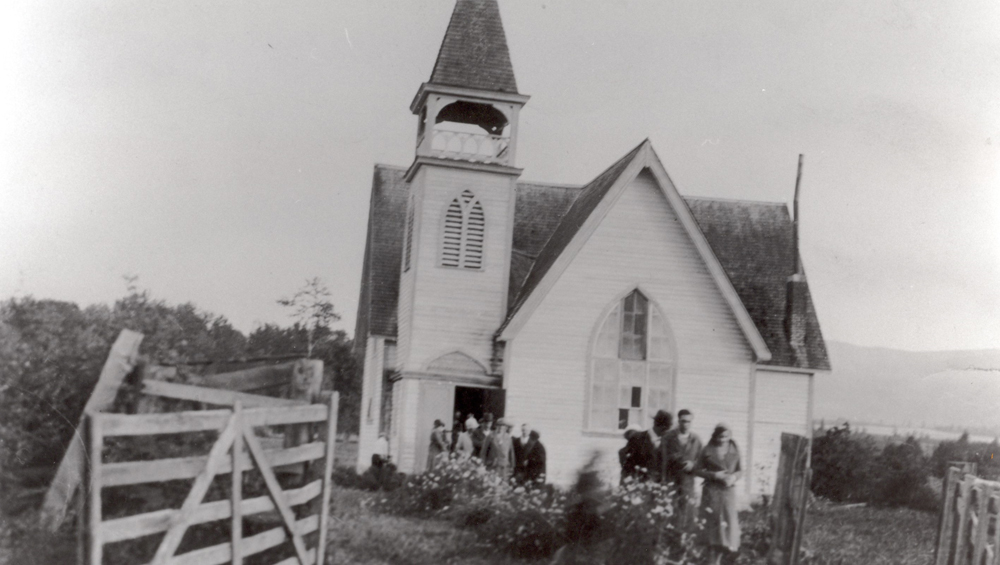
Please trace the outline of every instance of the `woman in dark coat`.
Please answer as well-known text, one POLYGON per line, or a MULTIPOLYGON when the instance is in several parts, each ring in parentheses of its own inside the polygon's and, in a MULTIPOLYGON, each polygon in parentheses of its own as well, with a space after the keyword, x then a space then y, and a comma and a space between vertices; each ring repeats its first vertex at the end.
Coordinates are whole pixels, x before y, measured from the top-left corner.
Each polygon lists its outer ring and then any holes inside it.
POLYGON ((705 479, 701 505, 711 564, 718 565, 725 553, 738 551, 740 542, 740 529, 738 517, 735 485, 742 473, 739 450, 732 438, 731 429, 725 424, 720 423, 716 427, 708 444, 703 450, 694 472, 705 479))
POLYGON ((444 423, 440 420, 435 420, 433 430, 430 437, 430 443, 428 451, 428 456, 426 470, 432 470, 440 458, 448 449, 448 445, 445 434, 445 428, 444 423))
POLYGON ((529 439, 523 449, 523 476, 525 481, 529 483, 540 483, 544 482, 546 471, 546 454, 544 445, 539 441, 540 435, 538 431, 532 430, 529 435, 529 439))

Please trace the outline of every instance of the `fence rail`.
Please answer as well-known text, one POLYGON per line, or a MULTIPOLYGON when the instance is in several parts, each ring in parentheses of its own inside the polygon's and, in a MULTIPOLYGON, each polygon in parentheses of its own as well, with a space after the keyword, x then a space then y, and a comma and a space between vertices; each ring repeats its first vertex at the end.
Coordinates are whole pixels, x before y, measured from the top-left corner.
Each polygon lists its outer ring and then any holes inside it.
POLYGON ((91 413, 86 419, 88 461, 83 470, 89 481, 90 491, 81 497, 81 564, 102 565, 104 545, 165 532, 151 565, 219 565, 230 562, 239 565, 245 557, 256 554, 290 541, 295 551, 294 557, 282 561, 277 565, 310 565, 323 562, 328 527, 332 470, 336 437, 338 394, 334 393, 326 397, 327 405, 271 406, 244 410, 238 399, 233 409, 159 414, 131 415, 91 413), (140 461, 105 463, 102 456, 105 437, 185 433, 217 430, 219 434, 207 456, 140 461), (102 516, 102 491, 107 487, 193 478, 193 482, 181 508, 159 510, 106 520, 102 516), (310 434, 312 442, 292 447, 265 451, 253 427, 326 423, 310 434), (175 555, 189 526, 227 519, 231 521, 231 540, 227 542, 175 555), (316 460, 323 474, 298 488, 283 490, 273 473, 276 466, 316 460), (276 511, 281 517, 281 526, 243 538, 243 517, 276 511), (259 469, 266 486, 267 495, 243 500, 243 472, 259 469), (207 503, 203 501, 216 475, 231 474, 230 499, 207 503), (304 536, 318 531, 318 539, 314 547, 307 549, 304 536), (297 518, 291 507, 306 505, 297 518))
POLYGON ((1000 482, 983 480, 957 467, 952 467, 948 471, 944 485, 944 497, 934 560, 934 565, 1000 565, 1000 482))

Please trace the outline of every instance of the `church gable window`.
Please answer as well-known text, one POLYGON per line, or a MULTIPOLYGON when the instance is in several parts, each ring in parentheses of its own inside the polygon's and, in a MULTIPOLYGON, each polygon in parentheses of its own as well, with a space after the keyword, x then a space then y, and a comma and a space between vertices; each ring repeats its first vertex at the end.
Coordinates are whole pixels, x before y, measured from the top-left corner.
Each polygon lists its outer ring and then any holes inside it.
POLYGON ((649 418, 659 409, 669 409, 676 363, 671 339, 664 316, 640 291, 635 290, 616 304, 598 326, 591 353, 588 381, 588 393, 587 428, 596 431, 611 431, 624 429, 631 423, 647 428, 649 418))
POLYGON ((450 203, 445 213, 441 252, 441 265, 447 267, 474 269, 481 269, 483 265, 483 255, 485 239, 485 215, 482 205, 470 190, 465 190, 450 203))

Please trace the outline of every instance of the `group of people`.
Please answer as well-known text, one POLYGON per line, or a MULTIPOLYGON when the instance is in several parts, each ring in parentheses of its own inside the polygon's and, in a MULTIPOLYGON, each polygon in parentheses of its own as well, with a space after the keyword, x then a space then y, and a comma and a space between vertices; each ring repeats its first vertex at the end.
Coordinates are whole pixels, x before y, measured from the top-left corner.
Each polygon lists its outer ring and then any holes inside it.
POLYGON ((464 418, 462 413, 456 412, 450 436, 442 420, 435 420, 428 452, 427 469, 431 470, 442 458, 453 457, 463 460, 475 458, 506 480, 513 478, 519 483, 535 483, 544 482, 546 467, 546 454, 544 445, 540 441, 540 434, 526 423, 521 425, 521 436, 512 436, 513 424, 502 417, 495 421, 491 413, 484 414, 482 424, 471 414, 464 418))
POLYGON ((694 523, 697 507, 695 477, 704 479, 701 501, 702 517, 705 521, 705 533, 711 553, 711 563, 720 563, 724 554, 738 550, 740 541, 735 485, 742 473, 740 455, 728 425, 719 423, 706 446, 691 429, 694 415, 687 409, 678 412, 676 428, 671 413, 661 410, 654 415, 652 428, 644 431, 637 426, 630 426, 625 430, 626 446, 619 451, 622 480, 653 481, 673 486, 675 490, 675 507, 679 525, 687 529, 694 523))

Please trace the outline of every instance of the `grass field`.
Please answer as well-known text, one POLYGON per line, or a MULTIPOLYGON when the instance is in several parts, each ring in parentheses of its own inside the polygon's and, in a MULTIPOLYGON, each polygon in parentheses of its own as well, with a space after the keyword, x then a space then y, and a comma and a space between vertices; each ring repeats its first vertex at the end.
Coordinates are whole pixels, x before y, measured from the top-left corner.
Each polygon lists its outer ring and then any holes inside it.
POLYGON ((820 506, 812 509, 807 517, 805 547, 816 555, 821 556, 829 563, 877 565, 928 565, 933 560, 938 515, 904 508, 891 509, 858 507, 844 509, 830 506, 820 506))
MULTIPOLYGON (((479 543, 472 532, 456 528, 444 521, 411 519, 376 514, 362 507, 361 501, 366 495, 359 491, 338 489, 335 494, 334 513, 331 530, 331 549, 337 558, 336 563, 424 565, 447 563, 481 565, 536 565, 547 561, 530 562, 506 557, 479 543)), ((887 509, 863 507, 844 508, 820 503, 810 509, 804 546, 813 557, 812 563, 855 565, 929 565, 932 559, 937 517, 933 514, 906 509, 887 509)), ((740 562, 763 563, 764 559, 748 559, 746 555, 740 562)))
MULTIPOLYGON (((364 565, 424 565, 453 564, 486 565, 540 565, 549 561, 526 561, 506 557, 480 542, 472 531, 457 528, 444 521, 410 519, 376 513, 364 507, 363 500, 373 495, 356 490, 335 488, 330 533, 330 550, 336 562, 364 565)), ((906 509, 885 509, 862 507, 845 508, 819 503, 810 508, 804 545, 813 558, 806 563, 829 565, 929 565, 932 559, 937 515, 906 509)), ((74 546, 68 527, 61 537, 37 533, 21 539, 38 547, 14 549, 2 543, 4 535, 0 535, 0 564, 53 565, 71 562, 74 546)), ((755 564, 764 562, 745 553, 739 563, 755 564)), ((11 522, 0 517, 0 530, 10 531, 11 522)), ((21 518, 29 520, 33 513, 29 512, 21 518)))

